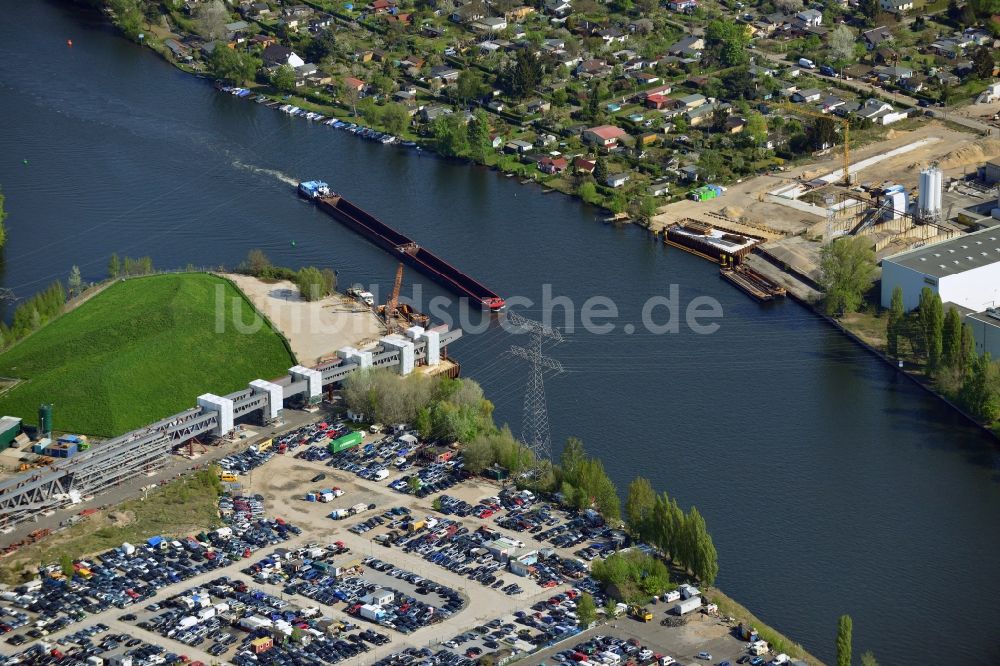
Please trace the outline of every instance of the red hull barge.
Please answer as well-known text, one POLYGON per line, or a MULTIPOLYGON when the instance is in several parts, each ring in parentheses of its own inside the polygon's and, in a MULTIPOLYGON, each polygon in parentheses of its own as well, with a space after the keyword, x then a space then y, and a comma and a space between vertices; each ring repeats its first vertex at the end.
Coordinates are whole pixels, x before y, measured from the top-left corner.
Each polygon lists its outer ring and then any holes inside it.
POLYGON ((505 303, 503 298, 474 279, 455 268, 426 249, 421 247, 411 239, 386 225, 369 213, 337 194, 309 197, 318 207, 346 226, 399 258, 458 295, 469 298, 478 303, 485 309, 497 311, 503 308, 505 303))

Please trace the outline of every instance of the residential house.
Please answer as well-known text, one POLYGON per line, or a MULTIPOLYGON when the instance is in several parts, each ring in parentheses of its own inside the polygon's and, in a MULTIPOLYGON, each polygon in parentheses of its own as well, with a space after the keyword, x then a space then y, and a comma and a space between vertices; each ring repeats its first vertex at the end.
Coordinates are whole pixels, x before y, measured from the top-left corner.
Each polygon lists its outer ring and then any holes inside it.
POLYGON ((343 84, 345 88, 354 90, 357 92, 363 92, 367 84, 363 80, 353 77, 345 77, 343 80, 343 84))
POLYGON ((620 173, 609 174, 605 180, 605 185, 612 188, 618 188, 623 186, 630 180, 630 174, 625 172, 620 173))
POLYGON ((460 24, 468 24, 478 20, 484 17, 482 6, 478 3, 469 3, 455 9, 452 13, 449 18, 452 22, 460 24))
POLYGON ((432 81, 437 80, 443 85, 447 85, 457 80, 460 74, 460 70, 450 67, 441 65, 443 66, 436 66, 431 68, 430 73, 430 77, 432 81))
POLYGON ((816 102, 820 100, 822 96, 822 91, 815 88, 808 88, 803 90, 795 92, 791 95, 791 101, 798 103, 807 103, 816 102))
POLYGON ((671 0, 667 4, 668 8, 675 12, 681 12, 694 11, 698 6, 697 0, 671 0))
POLYGON ((696 93, 679 98, 679 102, 687 109, 694 109, 707 103, 707 98, 703 95, 696 93))
POLYGON ((192 57, 190 48, 174 39, 169 38, 164 40, 164 45, 168 47, 176 59, 181 60, 190 60, 192 57))
POLYGON ((922 92, 927 84, 927 79, 920 76, 912 76, 901 80, 899 83, 900 87, 909 92, 914 93, 922 92))
POLYGON ((491 147, 495 150, 499 150, 503 146, 504 142, 503 136, 499 135, 490 135, 490 143, 491 147))
POLYGON ((826 113, 833 112, 847 101, 836 95, 830 94, 821 99, 818 106, 822 112, 826 113))
POLYGON ((573 161, 573 168, 578 173, 585 173, 589 174, 593 172, 596 166, 596 161, 587 159, 583 157, 576 157, 573 161))
POLYGON ((543 156, 538 162, 538 168, 543 172, 549 174, 558 174, 564 172, 569 166, 568 160, 562 157, 557 157, 543 156))
POLYGON ((908 67, 894 66, 875 66, 874 71, 880 81, 886 81, 895 82, 912 77, 914 74, 914 70, 908 67))
POLYGON ((542 43, 542 50, 553 52, 565 50, 565 40, 558 38, 550 38, 544 40, 542 43))
POLYGON ((664 94, 660 93, 653 93, 645 97, 645 104, 648 109, 661 110, 667 108, 671 105, 672 99, 664 94))
POLYGON ((914 5, 913 0, 879 0, 880 8, 884 11, 892 13, 902 13, 913 9, 914 5))
POLYGON ((637 96, 640 101, 652 95, 668 95, 672 90, 672 86, 669 84, 665 84, 651 88, 639 93, 637 96))
POLYGON ((880 26, 863 32, 862 37, 867 49, 871 51, 880 47, 885 43, 893 41, 893 36, 888 27, 884 26, 880 26))
POLYGON ((597 32, 596 35, 600 37, 606 44, 622 43, 628 39, 628 35, 617 28, 606 28, 597 32))
POLYGON ((545 12, 550 15, 560 18, 564 18, 570 14, 572 10, 571 2, 568 0, 545 0, 545 12))
POLYGON ((590 78, 604 76, 608 74, 613 68, 601 59, 590 59, 582 61, 576 68, 575 71, 576 76, 583 78, 590 78))
POLYGON ((798 12, 794 17, 805 27, 817 27, 821 25, 823 17, 822 12, 816 9, 809 9, 798 12))
POLYGON ((619 140, 627 136, 627 132, 621 128, 611 125, 602 125, 584 130, 582 138, 585 143, 596 145, 607 148, 615 146, 619 140))
POLYGON ((304 60, 294 53, 291 48, 278 44, 273 44, 266 47, 261 54, 262 60, 264 65, 269 67, 274 66, 288 65, 295 68, 305 64, 304 60))
POLYGON ((854 114, 861 118, 869 120, 878 124, 887 125, 907 117, 906 111, 899 112, 895 111, 891 104, 872 98, 865 100, 861 106, 854 114))
POLYGON ((540 114, 549 112, 551 108, 551 104, 549 101, 540 99, 529 101, 526 107, 529 114, 540 114))
POLYGON ((662 180, 653 183, 647 187, 647 192, 649 196, 658 197, 667 195, 669 192, 669 182, 666 180, 662 180))
POLYGON ((504 152, 520 154, 524 154, 532 150, 533 147, 531 143, 521 140, 510 140, 504 146, 504 152))
MULTIPOLYGON (((245 32, 250 26, 250 24, 243 20, 239 20, 225 24, 225 29, 231 41, 234 37, 245 32)), ((242 39, 238 41, 242 41, 242 39)))
POLYGON ((653 73, 641 71, 632 71, 627 74, 628 77, 637 81, 639 85, 651 85, 659 82, 660 78, 653 73))
POLYGON ((668 53, 672 55, 682 56, 700 56, 701 52, 705 47, 705 42, 703 37, 688 35, 676 42, 668 48, 668 53))
POLYGON ((396 8, 397 4, 396 0, 373 0, 369 6, 372 12, 376 14, 380 14, 387 13, 396 8))
POLYGON ((780 95, 786 97, 790 97, 799 90, 798 85, 793 83, 784 81, 779 81, 777 84, 777 90, 780 95))
POLYGON ((450 108, 439 104, 427 105, 420 111, 421 119, 425 122, 432 122, 438 118, 443 116, 452 114, 453 110, 450 108))
POLYGON ((271 14, 271 9, 265 2, 255 2, 250 5, 246 15, 254 19, 263 19, 267 17, 271 14))
POLYGON ((747 124, 747 120, 745 118, 738 116, 729 116, 726 120, 723 127, 723 131, 730 134, 736 134, 742 132, 745 128, 747 124))
POLYGON ((505 12, 505 17, 508 22, 517 22, 522 21, 535 12, 535 8, 524 5, 516 7, 505 12))
POLYGON ((477 32, 488 33, 497 33, 506 29, 508 25, 507 20, 501 17, 484 17, 474 21, 470 27, 477 32))
POLYGON ((723 107, 716 103, 707 103, 697 107, 688 109, 685 113, 684 116, 689 126, 696 127, 710 121, 713 117, 716 110, 723 107))
POLYGON ((933 51, 947 58, 956 58, 964 51, 955 39, 942 39, 932 43, 929 48, 933 51))
POLYGON ((698 181, 699 177, 698 167, 695 165, 689 165, 680 168, 679 170, 683 179, 688 182, 694 182, 698 181))

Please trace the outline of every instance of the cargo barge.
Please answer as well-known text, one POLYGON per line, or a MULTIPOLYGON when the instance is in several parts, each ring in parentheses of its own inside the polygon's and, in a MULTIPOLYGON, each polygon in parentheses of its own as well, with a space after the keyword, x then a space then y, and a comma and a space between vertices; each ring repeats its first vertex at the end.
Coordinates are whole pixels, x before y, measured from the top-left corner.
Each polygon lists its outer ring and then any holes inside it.
POLYGON ((343 197, 330 190, 326 183, 319 181, 309 181, 298 184, 299 195, 313 202, 322 210, 346 226, 415 268, 459 296, 468 297, 485 309, 492 311, 501 310, 505 304, 504 299, 471 277, 463 273, 404 235, 393 229, 343 197))

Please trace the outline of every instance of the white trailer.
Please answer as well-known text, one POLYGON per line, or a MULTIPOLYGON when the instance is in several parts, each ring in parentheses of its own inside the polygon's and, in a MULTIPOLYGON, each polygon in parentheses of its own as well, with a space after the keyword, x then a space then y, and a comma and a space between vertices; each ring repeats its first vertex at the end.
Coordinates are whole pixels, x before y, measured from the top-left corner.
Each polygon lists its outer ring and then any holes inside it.
POLYGON ((695 596, 681 601, 674 606, 673 611, 675 614, 681 616, 690 612, 696 611, 701 607, 702 601, 700 597, 695 596))

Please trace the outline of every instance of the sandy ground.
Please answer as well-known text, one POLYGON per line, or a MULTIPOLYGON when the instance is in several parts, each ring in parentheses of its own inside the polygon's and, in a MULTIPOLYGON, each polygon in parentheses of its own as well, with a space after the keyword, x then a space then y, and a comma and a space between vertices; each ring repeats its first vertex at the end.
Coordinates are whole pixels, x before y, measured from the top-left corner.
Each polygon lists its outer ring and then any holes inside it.
POLYGON ((338 294, 313 302, 304 301, 295 285, 289 281, 265 282, 246 275, 226 274, 225 276, 238 286, 250 300, 290 342, 293 352, 300 364, 311 365, 331 356, 343 346, 363 347, 375 342, 384 332, 383 325, 370 309, 346 296, 338 294))
MULTIPOLYGON (((771 175, 759 176, 731 186, 717 199, 704 202, 686 200, 665 205, 653 220, 652 228, 659 229, 686 217, 705 219, 707 213, 722 213, 732 218, 746 217, 749 221, 791 234, 797 234, 822 219, 817 216, 778 204, 761 201, 763 195, 784 185, 794 183, 799 177, 811 178, 831 172, 842 165, 842 153, 835 152, 807 165, 771 175)), ((957 176, 980 164, 991 153, 1000 155, 1000 140, 986 140, 985 146, 976 135, 957 131, 932 120, 914 131, 890 131, 889 139, 851 152, 853 163, 931 136, 939 140, 904 154, 891 158, 862 170, 858 175, 858 182, 877 184, 888 180, 910 187, 918 185, 919 169, 935 161, 942 161, 946 176, 957 176)))

